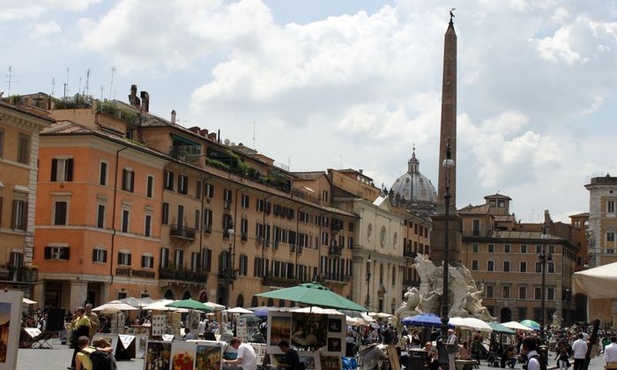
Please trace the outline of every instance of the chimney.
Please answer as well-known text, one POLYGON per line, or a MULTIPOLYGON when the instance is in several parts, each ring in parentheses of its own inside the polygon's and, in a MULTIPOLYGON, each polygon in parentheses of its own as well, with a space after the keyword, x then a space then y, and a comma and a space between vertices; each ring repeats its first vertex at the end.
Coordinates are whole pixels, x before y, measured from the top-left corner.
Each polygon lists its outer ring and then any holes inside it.
POLYGON ((203 129, 200 131, 200 135, 204 137, 208 137, 208 135, 209 131, 207 129, 203 129))
POLYGON ((145 91, 141 91, 140 95, 142 100, 141 109, 144 112, 149 112, 149 94, 145 91))
POLYGON ((210 139, 214 141, 218 140, 217 139, 217 134, 215 133, 211 133, 209 134, 208 135, 208 139, 210 139))
POLYGON ((544 225, 547 226, 548 226, 552 224, 552 221, 549 210, 545 210, 544 213, 544 225))
POLYGON ((176 111, 174 110, 172 110, 171 115, 171 123, 174 124, 176 123, 176 111))
POLYGON ((131 91, 129 97, 129 104, 134 107, 139 108, 140 108, 140 100, 137 96, 137 85, 133 84, 132 86, 131 84, 131 91))

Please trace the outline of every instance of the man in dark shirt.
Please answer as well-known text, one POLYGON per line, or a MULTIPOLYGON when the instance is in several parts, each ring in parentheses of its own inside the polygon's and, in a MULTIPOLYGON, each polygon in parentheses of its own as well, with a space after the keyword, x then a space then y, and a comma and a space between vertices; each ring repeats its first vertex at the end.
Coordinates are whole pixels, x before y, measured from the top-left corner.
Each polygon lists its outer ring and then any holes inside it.
POLYGON ((290 347, 288 342, 283 340, 278 343, 279 349, 284 353, 285 357, 285 363, 279 363, 278 366, 280 368, 284 368, 292 370, 299 370, 301 369, 300 365, 300 361, 298 352, 290 347))

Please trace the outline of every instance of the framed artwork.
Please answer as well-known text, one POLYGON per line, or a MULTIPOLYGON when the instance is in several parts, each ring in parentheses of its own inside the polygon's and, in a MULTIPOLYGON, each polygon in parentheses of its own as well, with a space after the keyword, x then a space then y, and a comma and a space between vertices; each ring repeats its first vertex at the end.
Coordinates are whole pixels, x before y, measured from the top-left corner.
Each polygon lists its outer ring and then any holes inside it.
POLYGON ((327 341, 327 351, 330 352, 341 352, 342 350, 342 343, 341 338, 337 337, 329 337, 327 341))
POLYGON ((290 341, 291 333, 291 316, 288 314, 282 314, 280 315, 270 315, 268 318, 269 321, 268 326, 268 344, 271 346, 277 346, 280 341, 284 340, 288 342, 290 341))
POLYGON ((341 319, 329 318, 328 321, 328 331, 332 333, 341 333, 342 329, 342 321, 341 319))
POLYGON ((306 350, 310 349, 313 350, 326 346, 326 341, 328 330, 328 315, 308 313, 293 313, 292 320, 293 318, 291 342, 292 345, 306 350))
POLYGON ((196 346, 195 342, 176 341, 172 342, 171 355, 171 369, 178 370, 193 370, 195 362, 196 346))
POLYGON ((146 354, 144 360, 144 369, 151 370, 168 370, 170 362, 171 350, 172 342, 156 341, 148 341, 147 345, 146 354))
POLYGON ((304 364, 306 370, 314 370, 322 368, 319 364, 320 360, 320 356, 308 355, 300 355, 300 362, 304 364))
POLYGON ((0 369, 12 370, 16 368, 17 358, 17 353, 21 328, 20 311, 21 311, 23 295, 21 291, 0 291, 0 369))
POLYGON ((195 360, 195 370, 215 370, 221 369, 222 356, 222 352, 223 348, 220 344, 208 344, 204 342, 198 342, 196 347, 195 360))

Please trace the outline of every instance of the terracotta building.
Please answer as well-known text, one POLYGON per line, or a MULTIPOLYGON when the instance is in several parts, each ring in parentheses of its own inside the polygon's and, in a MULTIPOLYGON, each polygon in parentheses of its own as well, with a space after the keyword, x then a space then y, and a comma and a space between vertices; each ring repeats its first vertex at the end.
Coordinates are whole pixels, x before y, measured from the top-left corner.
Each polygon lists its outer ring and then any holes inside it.
POLYGON ((39 132, 49 125, 54 121, 44 116, 45 112, 34 109, 26 110, 4 102, 0 101, 0 286, 6 289, 11 288, 22 289, 26 295, 30 295, 32 285, 36 283, 38 268, 32 261, 34 242, 36 199, 39 152, 39 132))

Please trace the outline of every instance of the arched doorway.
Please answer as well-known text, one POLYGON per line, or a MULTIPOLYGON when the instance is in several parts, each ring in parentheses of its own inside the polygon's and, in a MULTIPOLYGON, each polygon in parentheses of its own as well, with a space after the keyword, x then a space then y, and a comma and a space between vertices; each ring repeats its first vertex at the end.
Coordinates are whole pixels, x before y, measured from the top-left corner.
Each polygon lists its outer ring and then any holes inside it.
POLYGON ((500 314, 501 318, 501 322, 507 322, 512 321, 512 313, 510 308, 506 307, 505 307, 501 309, 500 314))
POLYGON ((274 302, 272 298, 269 298, 267 302, 268 302, 267 305, 271 307, 275 306, 274 305, 274 302))
POLYGON ((175 300, 173 292, 169 289, 167 289, 164 294, 164 298, 167 299, 171 300, 175 300))
POLYGON ((202 292, 201 290, 199 297, 199 301, 203 303, 208 302, 208 296, 206 291, 204 289, 202 292))
POLYGON ((243 294, 239 294, 236 301, 236 307, 244 307, 244 301, 243 294))
POLYGON ((183 300, 190 299, 191 297, 191 293, 189 291, 185 291, 183 295, 183 299, 182 297, 183 300))
POLYGON ((225 287, 221 286, 219 289, 217 300, 217 303, 222 305, 226 305, 227 299, 227 291, 225 287))
POLYGON ((251 307, 257 307, 259 306, 258 302, 258 298, 255 296, 254 295, 251 301, 251 307))
POLYGON ((285 300, 281 300, 283 299, 279 300, 279 307, 285 307, 285 300))

